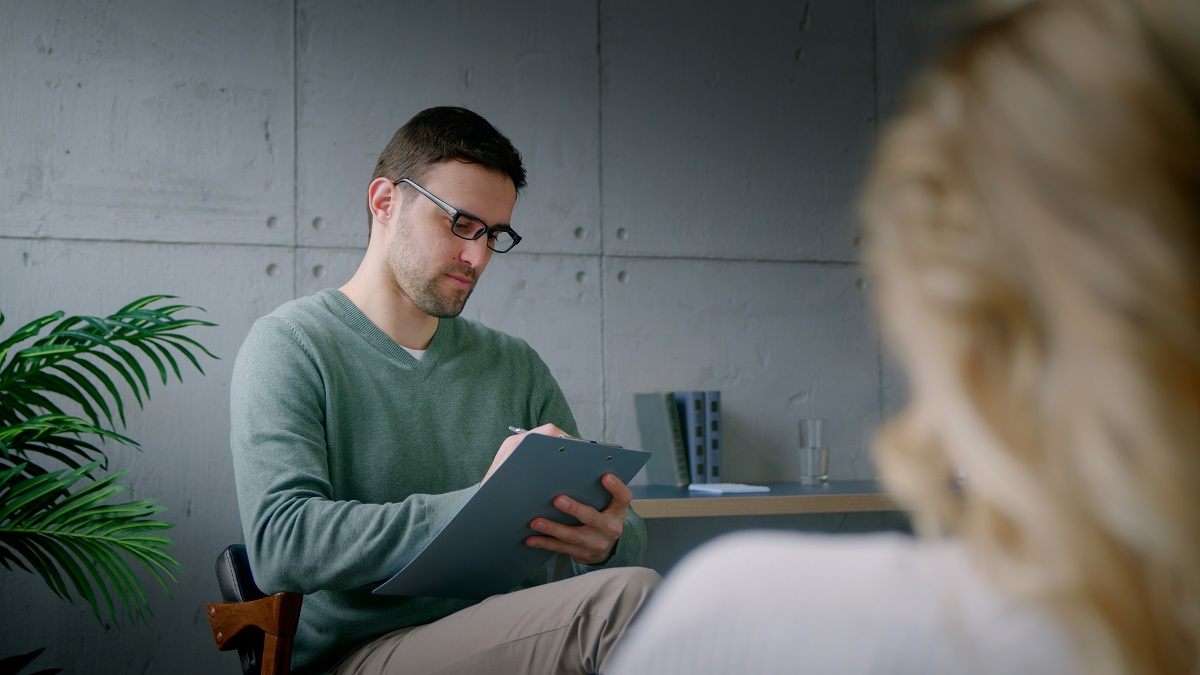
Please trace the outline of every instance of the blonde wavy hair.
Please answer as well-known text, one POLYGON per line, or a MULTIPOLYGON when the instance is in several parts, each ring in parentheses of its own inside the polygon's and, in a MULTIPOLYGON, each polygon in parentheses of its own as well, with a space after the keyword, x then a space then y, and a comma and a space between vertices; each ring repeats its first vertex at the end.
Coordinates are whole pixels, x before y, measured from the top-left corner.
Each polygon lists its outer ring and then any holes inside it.
POLYGON ((910 376, 911 402, 877 437, 876 456, 883 479, 923 535, 959 534, 993 580, 1009 593, 1040 603, 1063 619, 1092 673, 1200 673, 1200 1, 1037 0, 977 5, 970 31, 914 83, 906 108, 885 132, 864 194, 865 260, 872 277, 885 338, 910 376), (962 489, 946 489, 962 471, 962 489))

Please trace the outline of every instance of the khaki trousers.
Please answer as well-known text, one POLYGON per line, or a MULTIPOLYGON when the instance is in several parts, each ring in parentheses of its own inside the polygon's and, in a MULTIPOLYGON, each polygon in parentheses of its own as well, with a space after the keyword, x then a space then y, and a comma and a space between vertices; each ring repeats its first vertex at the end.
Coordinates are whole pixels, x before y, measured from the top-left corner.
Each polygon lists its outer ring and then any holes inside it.
POLYGON ((632 620, 660 579, 659 574, 646 568, 630 567, 601 570, 508 594, 495 596, 429 624, 401 629, 385 635, 357 651, 334 671, 335 675, 410 675, 436 673, 548 675, 562 673, 599 673, 632 620))

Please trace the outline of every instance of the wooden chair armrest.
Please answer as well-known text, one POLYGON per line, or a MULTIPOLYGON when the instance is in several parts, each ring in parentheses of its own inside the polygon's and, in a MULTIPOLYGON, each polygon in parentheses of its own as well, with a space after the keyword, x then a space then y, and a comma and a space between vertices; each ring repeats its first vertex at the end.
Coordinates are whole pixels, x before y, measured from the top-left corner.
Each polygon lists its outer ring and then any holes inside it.
POLYGON ((264 632, 263 662, 263 673, 274 672, 287 673, 290 666, 290 657, 292 642, 298 622, 303 596, 298 593, 285 592, 256 600, 245 602, 207 603, 210 624, 217 648, 223 651, 234 649, 239 646, 238 636, 247 628, 258 628, 264 632))

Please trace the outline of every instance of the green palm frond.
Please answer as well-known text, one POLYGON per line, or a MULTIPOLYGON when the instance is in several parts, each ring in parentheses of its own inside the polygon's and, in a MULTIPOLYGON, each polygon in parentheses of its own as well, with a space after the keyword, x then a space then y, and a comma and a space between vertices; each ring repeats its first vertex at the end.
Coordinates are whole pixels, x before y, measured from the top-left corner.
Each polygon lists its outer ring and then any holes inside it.
MULTIPOLYGON (((213 354, 180 331, 190 327, 216 325, 199 319, 175 317, 181 311, 195 308, 177 303, 152 308, 154 304, 174 296, 156 295, 139 299, 107 317, 75 316, 65 318, 61 311, 30 321, 0 343, 0 452, 5 456, 14 451, 25 456, 34 451, 62 461, 64 456, 86 460, 104 457, 94 445, 77 441, 80 434, 95 434, 102 438, 136 446, 137 442, 114 432, 115 420, 125 425, 125 408, 119 383, 124 384, 140 406, 150 394, 149 379, 138 354, 152 363, 164 385, 172 372, 181 382, 180 356, 203 374, 196 352, 215 358, 213 354), (75 403, 87 420, 66 413, 58 403, 65 400, 75 403), (28 425, 35 422, 42 430, 35 433, 28 425), (32 340, 31 344, 17 350, 19 344, 32 340)), ((78 461, 67 465, 77 469, 78 461)))
POLYGON ((100 621, 102 606, 115 623, 119 606, 133 622, 153 614, 141 584, 130 563, 147 570, 170 595, 165 582, 181 565, 165 550, 172 542, 159 533, 174 526, 155 517, 165 509, 146 499, 111 504, 112 497, 128 489, 116 483, 126 472, 102 475, 108 464, 102 445, 107 441, 137 447, 136 441, 115 431, 116 423, 125 426, 124 394, 131 393, 139 406, 151 395, 146 363, 165 385, 171 373, 182 382, 180 361, 187 361, 203 375, 197 354, 217 358, 182 330, 214 323, 175 316, 191 306, 160 302, 174 296, 156 295, 139 299, 107 317, 70 316, 58 311, 25 324, 0 342, 0 565, 38 575, 63 599, 83 598, 100 621), (41 465, 35 458, 51 459, 54 470, 41 465), (65 412, 63 405, 74 407, 79 414, 65 412))
POLYGON ((154 534, 173 526, 152 517, 164 509, 148 499, 114 504, 107 503, 113 496, 128 489, 115 483, 125 472, 117 472, 97 479, 92 474, 100 464, 95 461, 76 469, 47 472, 31 478, 24 475, 24 466, 18 465, 0 473, 0 564, 11 570, 10 564, 40 576, 59 597, 70 601, 73 593, 86 601, 101 621, 101 602, 116 621, 115 595, 132 622, 153 614, 140 583, 121 553, 148 570, 169 595, 164 577, 174 580, 173 570, 180 570, 180 564, 164 550, 172 544, 168 538, 154 534), (84 477, 93 478, 93 482, 71 491, 84 477))
MULTIPOLYGON (((82 439, 80 435, 94 435, 128 445, 137 445, 135 441, 118 433, 97 426, 79 418, 66 415, 39 415, 8 426, 0 426, 0 459, 12 463, 9 448, 20 448, 23 455, 34 452, 47 456, 71 468, 78 468, 97 455, 102 468, 107 468, 107 459, 99 447, 82 439)), ((26 469, 33 475, 44 473, 37 465, 30 464, 26 469)))

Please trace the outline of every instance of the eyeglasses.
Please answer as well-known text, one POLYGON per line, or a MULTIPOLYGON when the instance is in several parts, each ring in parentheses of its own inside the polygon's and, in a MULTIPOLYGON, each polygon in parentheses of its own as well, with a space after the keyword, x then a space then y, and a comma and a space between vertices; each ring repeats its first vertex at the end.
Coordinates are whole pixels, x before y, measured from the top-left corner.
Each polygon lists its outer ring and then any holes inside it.
POLYGON ((393 182, 395 186, 405 183, 414 188, 441 208, 451 217, 450 230, 456 236, 465 240, 475 240, 486 234, 488 248, 497 253, 505 253, 517 245, 523 239, 508 225, 488 226, 476 217, 452 207, 410 179, 405 178, 393 182))

